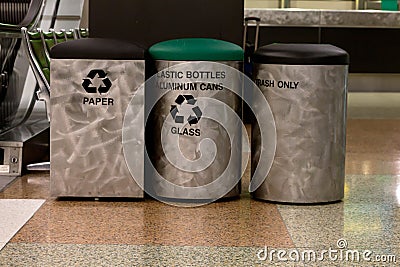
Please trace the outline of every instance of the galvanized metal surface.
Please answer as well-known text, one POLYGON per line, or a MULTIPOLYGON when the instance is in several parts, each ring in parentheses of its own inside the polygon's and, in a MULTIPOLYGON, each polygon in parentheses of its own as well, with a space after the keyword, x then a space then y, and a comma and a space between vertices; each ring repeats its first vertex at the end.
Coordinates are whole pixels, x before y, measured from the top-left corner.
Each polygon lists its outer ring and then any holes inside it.
MULTIPOLYGON (((149 118, 146 130, 146 144, 151 160, 159 174, 168 181, 176 185, 188 187, 199 187, 212 183, 222 174, 227 167, 230 159, 238 166, 235 171, 229 174, 230 178, 239 180, 241 176, 241 159, 242 155, 241 142, 241 126, 238 125, 230 139, 224 127, 234 121, 225 109, 233 109, 240 117, 241 109, 241 101, 240 97, 227 89, 217 90, 199 90, 200 84, 196 84, 196 90, 171 90, 159 100, 149 118), (226 114, 220 122, 202 117, 197 124, 190 125, 186 123, 186 116, 184 123, 177 123, 173 120, 169 120, 172 105, 177 105, 175 101, 179 95, 191 95, 195 99, 200 99, 205 97, 214 99, 224 102, 227 106, 218 112, 226 114), (206 139, 210 139, 214 142, 216 150, 215 158, 207 168, 196 171, 185 171, 170 162, 177 162, 182 163, 179 159, 183 156, 189 161, 182 164, 184 169, 195 169, 199 166, 192 162, 211 155, 214 148, 210 142, 202 143, 206 139), (189 131, 198 131, 199 136, 184 135, 185 127, 189 131), (171 131, 161 139, 163 123, 165 128, 171 131), (179 147, 174 146, 176 138, 179 138, 179 147), (177 127, 179 132, 183 134, 177 134, 177 127), (164 152, 168 150, 168 155, 164 152), (230 146, 232 141, 234 145, 230 146)), ((190 192, 172 191, 156 180, 152 180, 152 174, 146 174, 146 188, 159 197, 169 199, 203 200, 219 198, 207 189, 195 195, 190 192)), ((170 67, 183 62, 156 61, 156 71, 166 70, 170 67)), ((153 88, 146 88, 146 106, 148 97, 154 97, 158 94, 162 94, 165 89, 153 88), (156 90, 151 92, 148 90, 156 90)), ((240 184, 238 184, 232 189, 228 187, 226 192, 230 192, 224 197, 231 197, 240 195, 240 184)), ((211 102, 201 101, 199 108, 203 111, 216 108, 211 102)), ((200 63, 197 67, 192 65, 188 66, 189 70, 216 72, 219 68, 203 70, 200 63)), ((218 62, 240 69, 241 63, 237 62, 218 62)), ((179 82, 179 79, 168 79, 169 83, 179 82)), ((241 88, 240 80, 238 80, 237 88, 241 88)), ((159 81, 167 81, 160 77, 159 81)))
POLYGON ((270 8, 245 8, 244 15, 246 17, 259 17, 261 20, 261 26, 300 26, 323 27, 337 27, 341 28, 345 27, 358 28, 399 28, 400 26, 398 22, 400 14, 396 11, 368 10, 338 10, 316 9, 302 9, 288 8, 284 9, 270 8))
MULTIPOLYGON (((107 197, 142 197, 143 193, 132 177, 127 167, 123 153, 122 140, 122 126, 126 108, 137 89, 144 81, 144 61, 102 60, 80 60, 59 59, 51 61, 51 196, 107 197), (83 79, 87 77, 89 72, 96 69, 105 71, 112 85, 107 93, 87 93, 82 86, 83 79), (83 103, 85 97, 90 98, 101 98, 112 99, 112 106, 110 100, 96 104, 83 103)), ((130 156, 143 163, 143 156, 144 140, 137 140, 140 149, 130 156)), ((131 121, 132 127, 137 127, 137 131, 143 131, 143 114, 138 115, 136 120, 131 121)), ((104 81, 96 81, 92 80, 95 87, 104 86, 104 81)), ((134 177, 139 180, 144 177, 134 177)), ((141 103, 144 107, 144 98, 141 103)))
MULTIPOLYGON (((252 195, 256 198, 273 201, 297 203, 305 203, 328 202, 342 199, 344 194, 345 141, 347 89, 346 85, 347 81, 348 66, 304 66, 256 64, 254 69, 256 82, 262 80, 274 81, 272 86, 259 86, 268 101, 275 119, 277 135, 277 142, 275 158, 269 174, 264 182, 252 195)), ((259 132, 259 128, 254 126, 252 136, 252 170, 257 165, 262 147, 259 132)))

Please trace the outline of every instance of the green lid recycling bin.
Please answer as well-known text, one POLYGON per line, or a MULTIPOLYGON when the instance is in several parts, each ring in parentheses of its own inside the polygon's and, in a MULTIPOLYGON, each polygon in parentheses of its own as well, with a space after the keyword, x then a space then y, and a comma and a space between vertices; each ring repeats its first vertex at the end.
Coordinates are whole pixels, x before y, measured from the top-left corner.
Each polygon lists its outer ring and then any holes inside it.
POLYGON ((223 197, 234 197, 240 195, 240 180, 242 172, 241 164, 242 158, 241 140, 242 126, 240 118, 241 112, 241 104, 240 93, 242 89, 240 78, 240 70, 243 64, 243 51, 239 46, 225 41, 205 38, 188 38, 164 41, 153 45, 149 50, 153 65, 153 76, 148 80, 155 79, 151 86, 145 85, 146 112, 149 116, 146 123, 146 147, 149 154, 149 160, 150 170, 145 169, 145 190, 158 199, 189 203, 194 202, 205 202, 223 197))

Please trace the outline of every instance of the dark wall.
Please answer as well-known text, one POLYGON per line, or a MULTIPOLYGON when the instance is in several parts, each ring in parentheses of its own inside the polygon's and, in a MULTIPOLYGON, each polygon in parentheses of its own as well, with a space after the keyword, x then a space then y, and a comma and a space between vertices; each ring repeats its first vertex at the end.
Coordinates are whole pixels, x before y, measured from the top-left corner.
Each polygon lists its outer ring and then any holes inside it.
MULTIPOLYGON (((243 0, 170 0, 166 1, 156 0, 90 0, 89 17, 90 37, 104 37, 121 39, 140 43, 146 47, 163 40, 187 37, 205 37, 221 39, 235 43, 241 46, 242 42, 244 7, 243 0)), ((335 45, 347 51, 350 55, 350 73, 400 73, 400 29, 370 28, 340 28, 306 27, 281 27, 269 26, 260 28, 260 46, 276 42, 299 43, 327 43, 335 45)), ((254 41, 254 28, 250 26, 248 40, 254 41)))
MULTIPOLYGON (((260 27, 259 38, 259 46, 275 43, 319 43, 319 27, 283 27, 269 26, 267 27, 260 27)), ((248 32, 247 41, 250 42, 254 42, 255 34, 255 27, 250 27, 248 32)))
POLYGON ((400 73, 400 29, 370 28, 371 29, 361 28, 322 28, 321 35, 321 43, 329 43, 340 47, 348 52, 350 56, 350 72, 357 73, 400 73))
MULTIPOLYGON (((335 45, 347 51, 350 56, 350 66, 349 71, 353 73, 400 73, 400 29, 370 28, 348 28, 306 27, 269 27, 260 27, 260 46, 278 42, 285 43, 322 43, 335 45)), ((255 27, 250 27, 248 38, 250 42, 254 41, 254 37, 255 27)))
POLYGON ((122 39, 143 44, 146 48, 157 42, 169 39, 191 37, 203 37, 214 38, 229 41, 242 46, 242 33, 243 27, 244 7, 243 0, 170 0, 166 1, 158 0, 90 0, 89 9, 89 25, 91 37, 102 37, 122 39))

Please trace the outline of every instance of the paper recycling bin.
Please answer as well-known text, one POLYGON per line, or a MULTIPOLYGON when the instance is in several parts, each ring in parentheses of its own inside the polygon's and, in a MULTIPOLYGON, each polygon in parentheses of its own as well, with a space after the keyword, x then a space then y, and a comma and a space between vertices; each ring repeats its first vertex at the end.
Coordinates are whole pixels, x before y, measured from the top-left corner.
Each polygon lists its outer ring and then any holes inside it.
MULTIPOLYGON (((50 185, 51 195, 57 197, 67 196, 80 197, 143 197, 143 191, 134 180, 129 171, 123 154, 122 137, 122 131, 124 115, 129 103, 137 91, 138 87, 144 83, 145 73, 144 49, 136 45, 115 40, 96 38, 89 38, 70 41, 59 44, 52 48, 51 53, 51 124, 50 150, 51 160, 50 185)), ((132 123, 132 127, 136 127, 138 131, 143 131, 143 119, 137 118, 137 124, 132 123)), ((143 162, 143 149, 139 149, 135 155, 129 155, 143 162)), ((142 95, 142 105, 144 110, 144 99, 142 95)), ((142 181, 144 177, 134 177, 142 181)), ((136 140, 143 143, 145 140, 136 140)))
MULTIPOLYGON (((208 185, 217 179, 227 167, 230 156, 235 166, 228 179, 238 179, 236 185, 227 190, 225 195, 220 197, 232 197, 239 196, 240 192, 241 164, 242 153, 241 146, 241 126, 236 127, 233 134, 232 147, 228 135, 223 126, 231 123, 233 117, 227 113, 227 109, 232 109, 240 118, 241 112, 241 100, 239 96, 227 89, 223 85, 213 84, 212 79, 216 77, 224 77, 226 71, 219 65, 204 68, 204 62, 216 62, 241 70, 243 62, 243 51, 239 46, 225 41, 205 38, 185 38, 161 42, 150 47, 149 53, 153 60, 154 68, 153 73, 157 73, 157 88, 146 88, 146 106, 150 103, 149 98, 156 97, 160 94, 167 92, 156 104, 150 113, 146 128, 146 144, 152 163, 159 174, 170 183, 188 188, 208 185), (170 162, 171 159, 176 161, 183 155, 186 159, 195 161, 201 157, 201 142, 205 139, 211 139, 215 144, 217 150, 215 159, 207 168, 197 171, 189 171, 183 170, 170 162), (204 116, 207 110, 215 109, 215 106, 207 101, 200 101, 206 97, 224 102, 227 106, 218 111, 225 115, 222 122, 217 122, 204 116), (210 83, 202 82, 182 83, 182 79, 189 78, 199 78, 200 73, 206 74, 211 81, 210 83), (178 64, 191 63, 175 72, 179 75, 166 77, 177 65, 178 64), (161 139, 163 123, 167 131, 163 143, 161 139), (181 152, 177 150, 173 140, 179 136, 179 148, 181 152), (171 152, 168 157, 164 151, 171 152)), ((154 179, 152 174, 146 175, 145 183, 146 193, 149 189, 156 198, 174 201, 206 201, 217 197, 209 189, 199 193, 194 193, 190 190, 181 191, 168 188, 154 179)), ((206 155, 212 148, 204 143, 203 151, 206 155)), ((241 88, 240 78, 235 82, 235 88, 241 88)))
MULTIPOLYGON (((342 199, 344 195, 345 157, 346 110, 347 98, 347 83, 349 56, 345 51, 332 45, 320 44, 274 44, 261 47, 256 51, 252 59, 254 63, 254 81, 258 86, 269 103, 276 123, 277 139, 275 158, 269 173, 263 183, 253 194, 254 198, 271 201, 294 203, 309 203, 330 202, 342 199)), ((252 138, 252 173, 260 160, 258 156, 261 148, 260 131, 257 125, 253 127, 252 138)))

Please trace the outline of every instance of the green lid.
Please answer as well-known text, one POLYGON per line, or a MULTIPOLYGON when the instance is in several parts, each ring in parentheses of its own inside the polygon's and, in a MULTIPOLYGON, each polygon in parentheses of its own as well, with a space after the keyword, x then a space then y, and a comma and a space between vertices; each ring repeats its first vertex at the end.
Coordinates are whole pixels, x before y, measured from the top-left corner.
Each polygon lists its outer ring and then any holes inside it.
POLYGON ((153 59, 158 60, 183 61, 191 60, 214 61, 243 61, 243 51, 241 47, 232 43, 220 40, 205 38, 185 38, 183 39, 177 39, 160 42, 150 47, 149 52, 153 59))

